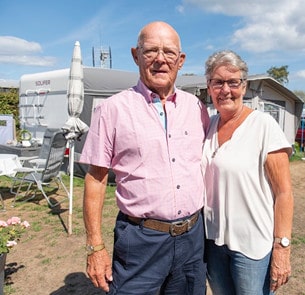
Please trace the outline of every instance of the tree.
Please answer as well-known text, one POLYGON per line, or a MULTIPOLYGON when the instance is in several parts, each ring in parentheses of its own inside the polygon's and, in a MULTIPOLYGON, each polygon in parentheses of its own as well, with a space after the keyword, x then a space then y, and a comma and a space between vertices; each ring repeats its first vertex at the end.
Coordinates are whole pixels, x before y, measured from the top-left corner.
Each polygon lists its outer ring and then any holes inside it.
POLYGON ((301 90, 295 90, 294 93, 296 95, 300 98, 305 102, 305 92, 301 90))
POLYGON ((288 69, 288 65, 283 65, 285 66, 277 67, 274 66, 267 70, 268 75, 275 79, 276 80, 280 83, 282 84, 287 83, 289 82, 288 77, 289 74, 288 69))

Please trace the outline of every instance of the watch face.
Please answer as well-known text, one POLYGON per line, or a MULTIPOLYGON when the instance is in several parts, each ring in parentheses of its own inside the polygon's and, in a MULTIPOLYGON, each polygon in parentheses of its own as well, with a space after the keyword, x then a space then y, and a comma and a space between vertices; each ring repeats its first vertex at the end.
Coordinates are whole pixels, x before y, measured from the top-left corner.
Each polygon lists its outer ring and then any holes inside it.
POLYGON ((94 249, 94 247, 90 245, 87 245, 86 249, 88 253, 89 254, 93 253, 94 249))
POLYGON ((281 239, 281 245, 284 247, 288 247, 290 243, 289 239, 285 237, 281 239))

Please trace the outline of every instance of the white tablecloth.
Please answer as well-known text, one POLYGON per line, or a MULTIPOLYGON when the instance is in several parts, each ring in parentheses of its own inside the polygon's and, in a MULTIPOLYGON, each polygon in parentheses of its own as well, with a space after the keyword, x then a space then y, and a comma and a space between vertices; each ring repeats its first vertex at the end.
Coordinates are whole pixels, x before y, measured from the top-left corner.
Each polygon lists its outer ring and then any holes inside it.
POLYGON ((0 154, 0 175, 13 176, 15 176, 16 172, 15 169, 17 168, 21 168, 22 166, 19 160, 17 155, 13 154, 0 154))

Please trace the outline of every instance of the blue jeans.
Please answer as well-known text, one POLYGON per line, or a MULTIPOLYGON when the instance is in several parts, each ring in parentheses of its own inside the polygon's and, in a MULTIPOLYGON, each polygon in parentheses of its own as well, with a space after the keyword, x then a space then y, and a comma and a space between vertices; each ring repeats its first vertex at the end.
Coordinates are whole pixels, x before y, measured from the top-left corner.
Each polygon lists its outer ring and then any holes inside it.
POLYGON ((227 246, 218 246, 211 240, 206 240, 206 252, 207 272, 207 276, 209 283, 214 295, 270 295, 275 293, 270 291, 270 267, 271 251, 265 258, 258 260, 253 260, 238 252, 229 250, 227 246))
POLYGON ((110 285, 110 291, 108 294, 115 295, 154 295, 158 294, 175 295, 204 295, 206 291, 206 266, 203 261, 204 251, 204 232, 202 214, 200 214, 196 224, 187 232, 179 236, 172 236, 168 233, 158 231, 145 228, 141 225, 136 225, 128 221, 124 214, 119 213, 116 223, 114 242, 113 265, 113 281, 110 285))

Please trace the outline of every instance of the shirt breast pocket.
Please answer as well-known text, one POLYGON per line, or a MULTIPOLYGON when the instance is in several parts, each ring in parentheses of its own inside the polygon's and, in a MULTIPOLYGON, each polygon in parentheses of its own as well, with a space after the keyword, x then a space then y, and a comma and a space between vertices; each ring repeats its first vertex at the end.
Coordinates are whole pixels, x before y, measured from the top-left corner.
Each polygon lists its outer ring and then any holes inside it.
POLYGON ((181 158, 186 161, 191 161, 192 162, 197 161, 201 158, 202 154, 203 142, 203 137, 204 135, 201 136, 191 130, 176 130, 176 131, 169 133, 169 145, 171 150, 174 151, 176 150, 176 154, 181 158))

